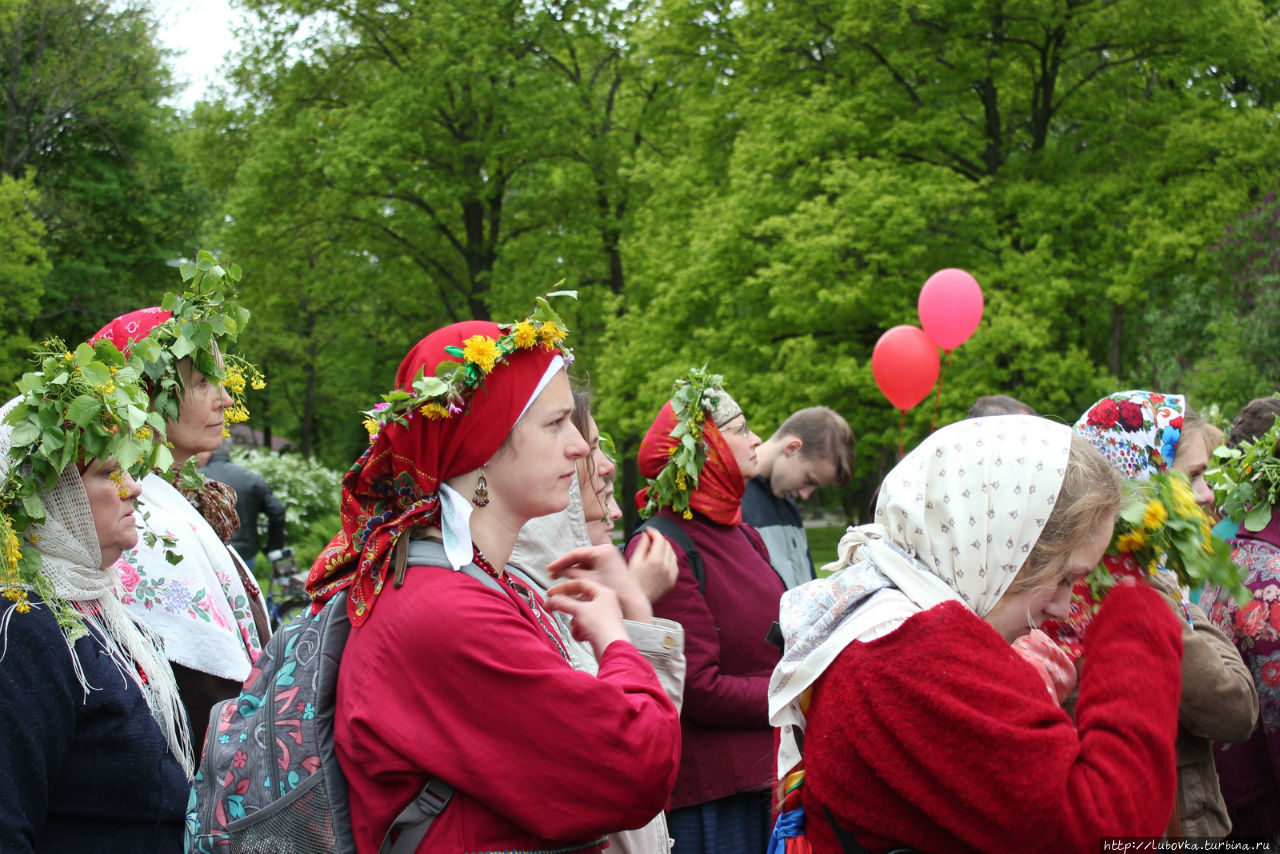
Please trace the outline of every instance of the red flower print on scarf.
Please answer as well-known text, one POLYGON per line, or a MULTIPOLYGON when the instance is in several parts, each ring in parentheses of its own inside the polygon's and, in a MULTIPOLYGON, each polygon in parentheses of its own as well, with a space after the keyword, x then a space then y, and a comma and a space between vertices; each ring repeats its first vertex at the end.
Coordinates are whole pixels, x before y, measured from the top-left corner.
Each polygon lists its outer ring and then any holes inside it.
POLYGON ((1271 686, 1280 686, 1280 661, 1270 661, 1263 665, 1261 669, 1261 676, 1264 683, 1271 686))
POLYGON ((1253 636, 1257 634, 1267 620, 1268 610, 1267 605, 1257 600, 1253 600, 1238 611, 1235 617, 1235 623, 1238 629, 1246 636, 1253 636))
POLYGON ((1090 425, 1103 428, 1110 428, 1116 425, 1119 415, 1119 408, 1116 401, 1108 398, 1098 402, 1088 413, 1087 420, 1090 425))
POLYGON ((1143 425, 1143 410, 1140 405, 1132 401, 1123 401, 1118 403, 1118 419, 1120 423, 1126 430, 1133 431, 1140 429, 1143 425))

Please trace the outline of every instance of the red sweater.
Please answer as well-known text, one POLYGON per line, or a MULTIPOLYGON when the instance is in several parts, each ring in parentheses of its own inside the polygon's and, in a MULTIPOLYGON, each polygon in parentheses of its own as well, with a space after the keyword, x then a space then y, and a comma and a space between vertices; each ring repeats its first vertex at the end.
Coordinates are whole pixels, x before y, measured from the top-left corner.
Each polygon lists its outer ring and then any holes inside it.
POLYGON ((654 615, 678 622, 684 627, 687 671, 681 720, 682 752, 679 775, 671 799, 671 809, 704 803, 740 792, 770 789, 774 762, 772 730, 768 722, 767 690, 770 676, 782 653, 766 640, 772 623, 778 619, 779 601, 786 588, 768 561, 768 553, 756 530, 744 525, 733 527, 716 524, 698 512, 685 521, 665 507, 659 512, 678 521, 698 549, 705 569, 705 591, 700 592, 682 549, 672 543, 680 567, 675 587, 654 605, 654 615))
POLYGON ((631 644, 617 640, 604 651, 598 677, 574 670, 558 653, 524 601, 517 602, 462 573, 431 567, 412 567, 402 589, 387 584, 369 621, 352 631, 339 672, 335 745, 349 783, 352 821, 359 854, 375 854, 393 817, 416 795, 430 774, 455 787, 453 799, 432 827, 418 851, 443 852, 520 851, 598 851, 605 833, 641 826, 662 810, 674 781, 679 758, 678 716, 649 665, 631 644))
POLYGON ((946 603, 916 615, 891 634, 872 642, 851 644, 815 685, 805 743, 807 772, 802 797, 815 854, 840 851, 823 810, 827 804, 841 825, 872 851, 903 845, 925 851, 1098 851, 1100 836, 1162 836, 1173 808, 1181 646, 1179 625, 1158 592, 1132 585, 1110 592, 1087 637, 1076 724, 1047 695, 1042 680, 989 625, 959 603, 946 603))

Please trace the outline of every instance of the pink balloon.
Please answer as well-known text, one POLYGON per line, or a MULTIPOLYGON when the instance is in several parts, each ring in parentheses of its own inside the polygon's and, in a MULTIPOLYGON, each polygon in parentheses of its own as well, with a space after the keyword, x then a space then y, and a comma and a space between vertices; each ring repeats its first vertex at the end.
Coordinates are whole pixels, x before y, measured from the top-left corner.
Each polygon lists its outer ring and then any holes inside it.
POLYGON ((965 342, 976 330, 982 318, 984 303, 983 293, 977 281, 967 272, 954 268, 946 268, 931 275, 921 290, 918 301, 918 312, 923 329, 933 343, 943 350, 950 351, 965 342))
POLYGON ((908 325, 898 325, 886 331, 876 343, 872 356, 872 371, 877 385, 888 400, 897 408, 904 410, 910 409, 926 398, 937 380, 940 368, 940 361, 937 348, 921 328, 908 325))

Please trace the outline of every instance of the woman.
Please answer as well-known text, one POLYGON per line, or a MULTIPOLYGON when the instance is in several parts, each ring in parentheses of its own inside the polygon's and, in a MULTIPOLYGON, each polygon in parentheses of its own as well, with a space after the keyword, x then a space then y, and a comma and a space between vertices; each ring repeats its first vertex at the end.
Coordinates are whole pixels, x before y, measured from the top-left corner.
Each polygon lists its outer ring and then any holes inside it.
MULTIPOLYGON (((655 604, 655 613, 685 627, 688 674, 681 717, 682 745, 680 772, 670 803, 668 822, 677 852, 764 852, 770 825, 769 791, 773 742, 767 716, 767 685, 780 651, 766 640, 785 586, 772 567, 760 535, 741 522, 741 500, 747 482, 756 472, 755 450, 761 441, 751 430, 741 409, 723 389, 720 378, 696 370, 676 384, 675 395, 663 407, 640 445, 639 468, 650 484, 636 496, 643 514, 657 514, 680 526, 699 553, 704 577, 698 580, 685 550, 674 544, 679 570, 675 587, 655 604), (699 466, 698 444, 706 453, 699 466), (687 434, 695 440, 692 446, 682 440, 687 434)), ((628 556, 643 547, 643 540, 636 536, 627 547, 628 556)))
MULTIPOLYGON (((576 548, 611 544, 592 536, 592 530, 600 531, 601 522, 610 522, 607 503, 611 497, 610 480, 617 467, 600 447, 600 432, 590 412, 590 394, 584 390, 574 390, 573 425, 586 440, 590 453, 579 459, 567 510, 532 519, 521 530, 510 559, 511 566, 523 571, 541 595, 555 583, 546 567, 556 559, 576 548)), ((625 621, 628 637, 654 669, 667 695, 678 710, 681 706, 685 676, 684 633, 680 624, 655 618, 647 622, 625 621)), ((615 586, 637 585, 651 602, 667 592, 675 581, 676 565, 674 553, 666 540, 654 530, 626 567, 626 574, 612 580, 615 586)), ((669 854, 670 842, 664 815, 660 812, 643 827, 609 834, 609 851, 624 854, 669 854)), ((589 644, 572 638, 572 623, 559 613, 558 627, 574 668, 595 674, 599 666, 589 644)), ((570 570, 569 577, 592 577, 594 570, 570 570)), ((622 569, 621 563, 611 563, 613 569, 622 569)), ((569 721, 567 730, 571 733, 575 722, 569 721)))
MULTIPOLYGON (((393 819, 431 777, 450 785, 455 794, 419 845, 419 851, 601 851, 609 832, 643 825, 662 809, 674 778, 678 750, 677 714, 648 663, 628 640, 623 617, 643 623, 653 612, 635 587, 617 592, 587 577, 556 584, 544 598, 505 568, 520 530, 531 518, 565 510, 577 463, 589 450, 569 418, 573 406, 559 324, 536 316, 511 327, 476 320, 445 327, 420 341, 401 363, 391 401, 370 414, 371 445, 343 479, 343 528, 317 560, 307 586, 318 602, 346 589, 352 629, 341 663, 335 726, 336 753, 348 780, 353 829, 360 854, 376 853, 393 819), (591 644, 599 675, 575 671, 549 608, 572 615, 575 636, 591 644), (440 540, 451 567, 408 566, 409 540, 421 537, 440 540), (456 569, 472 563, 489 575, 497 590, 456 569)), ((615 548, 577 549, 549 565, 553 576, 574 567, 608 570, 608 561, 622 562, 615 548)))
MULTIPOLYGON (((1270 838, 1273 844, 1280 843, 1280 512, 1273 504, 1270 521, 1259 531, 1251 531, 1241 522, 1231 522, 1232 560, 1240 567, 1252 598, 1242 605, 1220 587, 1207 587, 1200 603, 1211 620, 1234 643, 1251 674, 1259 694, 1260 720, 1246 743, 1215 745, 1215 764, 1235 838, 1270 838)), ((1273 428, 1280 415, 1280 398, 1271 397, 1252 400, 1233 421, 1229 442, 1233 447, 1255 442, 1273 428)), ((1258 486, 1271 486, 1266 479, 1258 486)))
MULTIPOLYGON (((4 610, 0 665, 0 777, 9 782, 0 788, 0 849, 6 852, 81 851, 124 852, 179 851, 192 766, 190 738, 174 682, 158 639, 130 616, 117 599, 116 559, 136 542, 134 503, 139 486, 111 456, 65 463, 51 487, 28 486, 43 503, 46 518, 22 531, 5 530, 5 577, 12 581, 18 552, 39 551, 39 572, 5 594, 16 601, 4 610)), ((113 436, 130 435, 129 424, 109 408, 84 428, 68 418, 67 399, 27 394, 26 409, 74 431, 114 428, 113 436)), ((6 421, 0 428, 0 477, 8 488, 29 476, 31 457, 15 463, 11 457, 15 429, 6 421)), ((0 418, 7 417, 22 398, 0 410, 0 418)), ((6 506, 5 527, 14 509, 6 506)), ((126 381, 116 375, 112 389, 126 381)))
MULTIPOLYGON (((225 418, 231 399, 221 382, 204 375, 188 358, 175 361, 183 392, 178 417, 166 423, 166 436, 172 446, 173 466, 171 472, 148 474, 143 480, 137 523, 141 533, 151 532, 121 558, 122 600, 139 619, 147 623, 162 639, 196 738, 203 739, 212 705, 238 693, 269 634, 264 599, 252 575, 227 544, 238 526, 234 490, 209 479, 198 490, 179 487, 179 472, 196 454, 216 450, 221 444, 225 418)), ((149 307, 117 318, 94 335, 90 342, 107 339, 127 354, 134 343, 154 335, 172 347, 172 313, 149 307)))
POLYGON ((851 529, 842 540, 835 574, 791 590, 782 601, 782 624, 787 650, 770 683, 770 718, 781 728, 778 775, 792 771, 800 760, 798 731, 805 733, 802 799, 814 852, 841 852, 838 834, 847 834, 872 851, 904 846, 923 851, 1095 851, 1101 836, 1157 836, 1173 802, 1175 722, 1178 678, 1178 627, 1157 592, 1144 586, 1121 587, 1107 597, 1088 641, 1092 664, 1082 677, 1077 727, 1047 693, 1042 678, 1009 644, 1049 616, 1065 616, 1071 585, 1095 565, 1109 541, 1119 500, 1118 482, 1099 455, 1062 425, 1029 416, 1007 415, 963 421, 938 430, 895 466, 880 488, 874 525, 851 529))
MULTIPOLYGON (((1251 677, 1234 646, 1177 584, 1171 572, 1160 571, 1155 578, 1182 624, 1182 682, 1178 724, 1178 800, 1168 828, 1170 836, 1222 837, 1231 827, 1213 762, 1212 742, 1239 742, 1248 740, 1258 716, 1258 697, 1251 677)), ((1204 423, 1189 407, 1183 396, 1136 390, 1116 393, 1098 401, 1077 421, 1074 430, 1099 450, 1121 477, 1141 481, 1155 473, 1170 470, 1187 474, 1200 507, 1212 507, 1213 496, 1203 478, 1209 452, 1202 430, 1204 423)), ((1067 621, 1045 627, 1073 659, 1081 659, 1094 605, 1087 582, 1076 585, 1067 621)), ((1130 556, 1107 556, 1105 563, 1113 575, 1143 574, 1130 556)))

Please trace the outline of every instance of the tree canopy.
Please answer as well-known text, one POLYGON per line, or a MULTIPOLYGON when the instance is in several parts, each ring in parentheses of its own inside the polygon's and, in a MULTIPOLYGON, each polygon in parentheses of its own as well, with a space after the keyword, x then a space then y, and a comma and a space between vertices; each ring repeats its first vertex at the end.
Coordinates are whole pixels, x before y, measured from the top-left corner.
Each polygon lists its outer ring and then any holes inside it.
POLYGON ((245 268, 244 303, 255 313, 242 344, 268 374, 269 389, 253 398, 254 423, 338 467, 351 461, 364 441, 357 414, 389 386, 402 353, 437 325, 474 316, 513 319, 560 280, 581 295, 565 316, 595 391, 598 421, 630 456, 678 374, 704 364, 719 373, 765 435, 793 409, 822 402, 847 416, 860 440, 855 487, 841 497, 855 513, 897 455, 899 415, 875 388, 869 355, 883 330, 916 320, 916 297, 927 276, 943 267, 964 267, 983 285, 987 310, 975 336, 946 357, 942 390, 906 415, 908 443, 963 413, 978 395, 1004 392, 1069 421, 1101 394, 1126 386, 1190 392, 1196 405, 1230 415, 1251 396, 1276 389, 1275 188, 1280 166, 1275 130, 1277 10, 1261 0, 1210 0, 1197 4, 1127 0, 938 0, 738 0, 434 0, 243 0, 250 17, 224 93, 175 122, 158 103, 168 82, 142 8, 77 0, 0 0, 6 69, 19 68, 26 115, 84 116, 35 142, 40 121, 5 113, 5 168, 0 203, 20 212, 0 237, 28 247, 15 273, 0 259, 0 276, 45 296, 47 324, 65 335, 70 311, 97 311, 169 286, 156 259, 187 252, 198 237, 245 268), (101 20, 102 57, 58 64, 31 33, 35 15, 67 14, 65 27, 101 20), (48 79, 116 80, 106 91, 81 83, 92 109, 53 111, 48 79), (9 167, 11 135, 29 156, 9 167))

